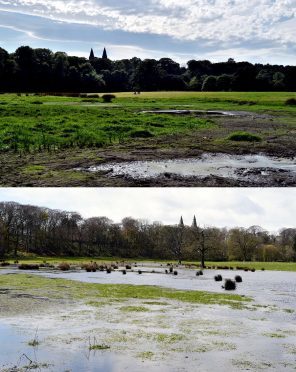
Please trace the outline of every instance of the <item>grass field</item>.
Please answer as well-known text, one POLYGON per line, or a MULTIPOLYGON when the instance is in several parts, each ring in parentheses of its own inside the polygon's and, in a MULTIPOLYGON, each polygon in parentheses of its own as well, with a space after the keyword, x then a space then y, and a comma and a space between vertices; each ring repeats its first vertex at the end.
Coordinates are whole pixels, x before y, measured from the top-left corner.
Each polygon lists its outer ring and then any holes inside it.
POLYGON ((218 152, 237 153, 248 152, 257 153, 262 152, 290 157, 295 151, 296 106, 284 104, 290 98, 295 98, 296 94, 287 92, 280 93, 198 92, 150 92, 137 95, 130 93, 115 93, 116 97, 112 103, 104 103, 101 98, 90 98, 5 94, 0 95, 0 159, 5 166, 0 172, 0 184, 10 186, 24 185, 31 186, 49 186, 100 185, 100 180, 92 175, 72 172, 74 167, 83 163, 103 162, 110 158, 110 151, 115 159, 120 158, 135 160, 157 154, 158 158, 187 156, 194 152, 218 152), (219 118, 193 114, 187 115, 157 115, 141 111, 159 109, 225 110, 254 112, 272 117, 219 118), (233 141, 232 133, 242 133, 241 141, 233 141), (257 143, 246 140, 256 138, 257 143), (138 150, 138 155, 131 155, 138 150))
MULTIPOLYGON (((164 266, 169 262, 177 266, 177 261, 171 260, 154 260, 134 258, 104 257, 92 257, 94 258, 86 257, 29 257, 20 259, 19 262, 34 264, 35 263, 40 264, 44 262, 57 265, 62 262, 66 262, 72 264, 88 263, 92 260, 98 263, 110 263, 118 261, 119 262, 125 261, 131 263, 138 262, 136 263, 147 262, 154 262, 163 263, 164 266)), ((229 262, 225 261, 223 262, 219 262, 207 261, 205 266, 226 266, 235 268, 239 266, 239 267, 243 267, 254 268, 257 270, 261 270, 263 267, 265 270, 280 271, 296 271, 296 262, 245 262, 233 261, 229 262)), ((187 265, 192 264, 200 264, 196 261, 184 261, 183 264, 187 265)), ((6 262, 14 263, 14 259, 10 259, 6 262)))

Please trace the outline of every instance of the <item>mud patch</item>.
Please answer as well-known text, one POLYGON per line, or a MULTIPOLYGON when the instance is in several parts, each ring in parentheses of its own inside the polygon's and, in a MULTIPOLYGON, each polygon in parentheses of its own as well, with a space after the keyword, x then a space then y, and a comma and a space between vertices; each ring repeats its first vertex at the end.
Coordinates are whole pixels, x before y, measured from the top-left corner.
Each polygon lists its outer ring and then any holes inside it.
POLYGON ((245 182, 249 182, 257 186, 275 185, 286 181, 289 185, 296 184, 296 162, 295 158, 290 159, 273 157, 261 154, 259 155, 235 155, 206 153, 197 158, 181 159, 174 159, 159 161, 138 161, 118 163, 109 163, 87 168, 78 168, 77 171, 85 171, 93 173, 103 172, 110 177, 118 177, 131 178, 135 180, 154 180, 160 177, 165 177, 168 179, 174 179, 175 177, 205 179, 208 177, 220 177, 224 179, 230 179, 245 182))

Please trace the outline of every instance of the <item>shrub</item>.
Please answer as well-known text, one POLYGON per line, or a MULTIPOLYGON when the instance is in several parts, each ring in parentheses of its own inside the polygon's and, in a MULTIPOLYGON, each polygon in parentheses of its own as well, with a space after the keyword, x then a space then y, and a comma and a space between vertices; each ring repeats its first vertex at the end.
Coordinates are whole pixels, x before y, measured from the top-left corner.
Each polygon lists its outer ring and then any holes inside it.
POLYGON ((218 281, 222 281, 223 278, 222 277, 219 273, 218 275, 217 275, 214 277, 215 281, 220 282, 218 281))
POLYGON ((116 96, 112 94, 104 94, 102 97, 104 103, 108 103, 112 102, 112 100, 116 98, 116 96))
MULTIPOLYGON (((0 265, 1 267, 5 267, 11 265, 7 262, 1 262, 0 265)), ((17 263, 19 262, 14 262, 17 263)))
POLYGON ((126 270, 131 270, 132 266, 131 268, 131 265, 126 265, 126 270))
POLYGON ((137 130, 132 132, 131 131, 130 137, 133 138, 150 138, 155 136, 148 130, 137 130))
POLYGON ((255 272, 256 271, 254 267, 253 269, 252 267, 251 272, 255 272))
POLYGON ((199 276, 200 274, 198 270, 196 273, 196 276, 199 276))
POLYGON ((262 138, 260 136, 246 132, 240 131, 236 132, 234 132, 229 135, 227 139, 233 141, 239 141, 254 142, 258 142, 262 141, 262 138))
POLYGON ((290 98, 285 101, 285 105, 294 105, 292 106, 296 105, 296 99, 294 98, 290 98))
POLYGON ((242 277, 240 275, 236 275, 235 277, 235 281, 238 283, 241 283, 242 281, 242 277))
POLYGON ((172 265, 169 269, 169 272, 172 273, 173 273, 173 267, 172 265))
POLYGON ((137 273, 142 274, 142 271, 140 270, 137 271, 139 272, 137 273))
POLYGON ((97 265, 95 263, 92 263, 84 265, 85 270, 88 272, 96 272, 97 270, 97 265))
POLYGON ((58 265, 58 269, 60 269, 62 271, 69 271, 70 269, 70 265, 68 263, 64 262, 63 262, 58 265))
POLYGON ((108 267, 106 270, 107 274, 111 274, 112 271, 111 267, 108 267))
POLYGON ((178 271, 174 271, 173 275, 174 274, 176 277, 178 275, 178 271))
POLYGON ((21 264, 17 267, 21 270, 39 270, 39 265, 35 264, 21 264))
POLYGON ((203 276, 201 275, 203 275, 203 271, 201 270, 199 270, 199 275, 203 276))
POLYGON ((236 288, 236 282, 230 279, 226 279, 224 285, 224 289, 227 290, 235 290, 236 288))
POLYGON ((124 270, 122 271, 123 275, 126 275, 128 273, 126 272, 128 271, 124 270))

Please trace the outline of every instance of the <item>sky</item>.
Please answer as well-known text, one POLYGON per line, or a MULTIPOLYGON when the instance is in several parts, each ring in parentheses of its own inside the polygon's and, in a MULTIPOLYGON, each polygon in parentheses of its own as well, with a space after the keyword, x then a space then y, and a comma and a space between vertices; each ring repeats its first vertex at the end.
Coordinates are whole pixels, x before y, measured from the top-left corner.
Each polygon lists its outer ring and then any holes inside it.
POLYGON ((0 188, 0 201, 11 201, 69 211, 78 212, 85 218, 97 216, 105 216, 118 223, 125 217, 132 217, 147 220, 151 222, 157 221, 168 224, 177 224, 182 214, 185 225, 191 225, 194 214, 200 226, 231 227, 247 227, 258 225, 271 232, 277 232, 282 228, 295 228, 296 202, 296 188, 253 188, 166 188, 51 188, 0 188))
POLYGON ((20 45, 29 45, 34 48, 43 47, 56 51, 65 51, 70 55, 89 56, 89 51, 93 46, 96 56, 100 56, 105 45, 112 60, 137 56, 143 59, 169 57, 183 64, 192 59, 208 59, 214 62, 225 61, 231 57, 238 61, 249 61, 255 63, 290 64, 295 65, 296 47, 296 0, 144 0, 0 0, 0 46, 12 53, 20 45))

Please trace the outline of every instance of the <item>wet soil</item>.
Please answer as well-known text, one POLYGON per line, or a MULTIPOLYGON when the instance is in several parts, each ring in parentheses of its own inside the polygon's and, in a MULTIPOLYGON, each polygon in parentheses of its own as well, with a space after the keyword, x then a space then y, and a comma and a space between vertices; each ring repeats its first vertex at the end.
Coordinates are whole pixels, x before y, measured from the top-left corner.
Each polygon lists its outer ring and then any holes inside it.
MULTIPOLYGON (((169 159, 184 159, 198 157, 205 153, 218 153, 242 155, 261 154, 290 159, 294 157, 296 152, 296 140, 295 119, 291 116, 280 114, 272 117, 240 116, 210 117, 216 124, 215 128, 199 130, 181 134, 176 134, 144 139, 130 140, 119 144, 115 144, 99 149, 82 148, 78 149, 70 149, 48 153, 47 152, 23 155, 11 153, 1 153, 0 158, 0 186, 7 186, 91 186, 98 187, 103 186, 126 187, 143 186, 150 187, 159 186, 168 187, 172 186, 205 187, 259 186, 257 182, 253 182, 252 177, 246 176, 238 180, 212 175, 202 179, 195 177, 183 177, 173 174, 160 176, 150 180, 127 177, 112 177, 105 171, 90 174, 89 172, 76 172, 75 168, 85 168, 100 164, 111 163, 121 163, 131 161, 157 161, 169 159), (264 138, 261 142, 255 143, 226 141, 226 139, 230 133, 241 130, 251 132, 264 138), (34 170, 35 165, 42 168, 34 170)), ((275 172, 263 182, 261 186, 294 186, 296 182, 284 173, 275 172)))

